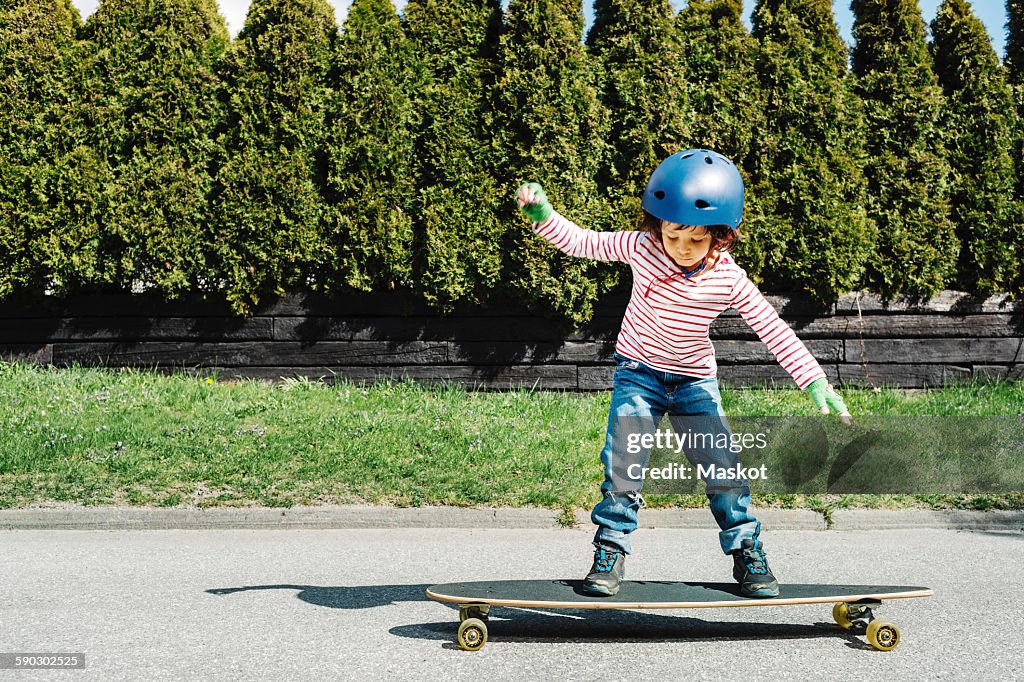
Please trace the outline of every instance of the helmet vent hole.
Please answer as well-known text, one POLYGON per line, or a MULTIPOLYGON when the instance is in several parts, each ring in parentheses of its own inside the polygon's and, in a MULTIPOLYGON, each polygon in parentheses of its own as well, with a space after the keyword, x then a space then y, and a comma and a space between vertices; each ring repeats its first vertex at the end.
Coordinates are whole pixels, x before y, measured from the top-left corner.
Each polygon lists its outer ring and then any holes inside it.
POLYGON ((703 200, 697 200, 695 203, 696 208, 701 209, 705 209, 710 208, 710 204, 707 201, 703 200))
POLYGON ((706 156, 704 159, 704 160, 707 164, 711 165, 713 162, 710 156, 706 156))
POLYGON ((654 192, 654 196, 658 199, 660 200, 664 199, 665 195, 664 191, 659 190, 654 192))
POLYGON ((694 153, 686 153, 688 154, 684 154, 679 158, 684 159, 689 158, 694 155, 692 154, 694 153))

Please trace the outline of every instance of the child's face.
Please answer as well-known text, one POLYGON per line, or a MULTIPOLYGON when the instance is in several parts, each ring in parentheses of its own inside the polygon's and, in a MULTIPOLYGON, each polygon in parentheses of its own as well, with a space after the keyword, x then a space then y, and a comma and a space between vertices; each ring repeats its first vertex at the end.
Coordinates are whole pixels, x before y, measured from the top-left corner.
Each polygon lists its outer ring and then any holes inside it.
POLYGON ((707 228, 703 226, 685 226, 666 222, 662 223, 662 240, 665 250, 676 264, 688 269, 696 266, 709 252, 712 242, 712 237, 707 228))

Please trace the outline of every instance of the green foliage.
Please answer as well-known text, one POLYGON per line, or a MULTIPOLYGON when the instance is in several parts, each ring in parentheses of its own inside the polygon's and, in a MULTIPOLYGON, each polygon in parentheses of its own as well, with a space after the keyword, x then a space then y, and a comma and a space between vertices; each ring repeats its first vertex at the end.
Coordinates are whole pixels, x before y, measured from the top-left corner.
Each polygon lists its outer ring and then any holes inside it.
POLYGON ((1008 69, 1010 82, 1016 85, 1024 84, 1024 0, 1006 0, 1007 23, 1006 27, 1005 64, 1008 69))
POLYGON ((673 24, 673 9, 668 0, 596 0, 594 23, 587 37, 587 44, 597 66, 599 94, 611 120, 606 140, 610 147, 598 178, 600 186, 607 189, 620 228, 628 228, 640 216, 640 200, 650 174, 664 158, 679 150, 689 137, 689 128, 692 115, 686 104, 687 93, 679 87, 685 76, 678 36, 673 24))
POLYGON ((934 41, 932 47, 938 77, 948 99, 943 121, 953 178, 951 197, 952 213, 962 245, 958 265, 958 286, 987 293, 1007 289, 1021 277, 1021 216, 1013 201, 1014 163, 1011 157, 1015 111, 1012 93, 984 27, 965 0, 944 0, 931 26, 934 41))
POLYGON ((648 174, 666 155, 683 147, 712 147, 738 162, 747 185, 744 236, 736 256, 759 286, 780 290, 804 290, 825 301, 863 284, 884 295, 929 295, 950 284, 977 293, 1024 290, 1024 0, 1007 0, 1007 55, 1002 66, 966 0, 944 0, 933 26, 930 53, 915 0, 855 0, 853 76, 827 0, 758 0, 752 34, 742 25, 742 0, 691 0, 675 18, 668 0, 599 0, 585 48, 581 0, 512 0, 504 13, 501 0, 409 0, 400 19, 391 0, 355 0, 340 37, 328 0, 254 0, 242 33, 230 44, 214 0, 105 0, 84 28, 69 0, 5 0, 0 6, 0 298, 52 290, 155 288, 169 297, 202 290, 223 292, 237 313, 248 313, 268 294, 308 288, 336 292, 408 286, 445 313, 500 292, 573 323, 586 321, 598 294, 613 287, 624 269, 565 256, 535 235, 514 205, 514 190, 525 181, 541 182, 557 210, 587 229, 626 229, 634 222, 648 174))
POLYGON ((303 283, 324 248, 325 207, 323 203, 325 118, 329 97, 328 79, 337 36, 333 10, 325 0, 254 0, 244 27, 223 59, 218 97, 224 111, 216 133, 217 152, 208 239, 214 258, 211 270, 214 285, 224 289, 235 311, 247 312, 269 292, 282 293, 303 283))
POLYGON ((213 0, 105 0, 85 26, 82 117, 84 145, 98 162, 100 205, 77 231, 77 248, 54 255, 60 258, 77 257, 80 262, 62 262, 56 269, 66 272, 67 284, 109 284, 125 290, 134 286, 155 287, 169 297, 191 290, 205 269, 202 237, 210 182, 208 168, 212 156, 211 125, 216 109, 214 67, 228 44, 227 30, 213 0))
MULTIPOLYGON (((685 76, 678 36, 674 26, 674 12, 668 0, 598 0, 595 4, 595 19, 587 38, 592 64, 596 68, 598 93, 608 117, 607 132, 603 135, 607 146, 597 177, 599 188, 610 210, 610 228, 617 230, 631 229, 641 217, 641 199, 649 176, 662 160, 685 146, 693 116, 687 106, 687 93, 679 87, 685 76)), ((597 274, 601 288, 611 288, 619 282, 626 269, 620 265, 601 266, 597 274)))
POLYGON ((428 302, 444 311, 461 301, 479 302, 499 283, 501 274, 501 237, 506 227, 499 219, 498 202, 508 198, 500 196, 493 166, 494 114, 487 109, 487 95, 495 78, 495 61, 502 9, 498 0, 410 0, 404 11, 406 33, 413 46, 422 79, 412 98, 414 111, 418 111, 413 169, 416 185, 413 215, 415 230, 415 256, 417 288, 428 302))
POLYGON ((889 298, 902 294, 926 296, 938 293, 953 276, 959 244, 948 208, 948 167, 939 123, 944 101, 927 46, 925 28, 917 0, 853 0, 854 34, 853 71, 857 79, 857 92, 863 102, 867 124, 867 148, 868 212, 879 228, 877 250, 868 267, 866 278, 872 288, 889 298))
MULTIPOLYGON (((681 83, 692 114, 686 147, 705 147, 713 149, 731 158, 744 172, 745 180, 750 178, 748 165, 750 154, 757 145, 755 132, 764 128, 766 108, 755 68, 756 43, 741 20, 742 4, 739 0, 692 0, 677 16, 676 21, 685 76, 681 83)), ((743 238, 736 248, 737 259, 755 282, 763 279, 764 257, 757 239, 743 238)), ((746 182, 745 213, 748 224, 754 224, 749 217, 758 214, 758 200, 751 183, 746 182)), ((741 229, 741 235, 748 231, 746 226, 741 229)))
POLYGON ((380 286, 410 285, 412 272, 412 204, 414 188, 412 172, 415 115, 410 94, 415 86, 411 46, 405 37, 391 0, 356 0, 351 6, 336 53, 334 82, 336 86, 327 123, 327 197, 329 206, 330 243, 326 246, 327 260, 320 265, 332 287, 344 286, 367 290, 380 286))
POLYGON ((77 57, 74 35, 82 22, 69 0, 6 0, 0 8, 0 299, 18 292, 44 288, 49 278, 47 263, 51 251, 47 246, 65 232, 64 196, 60 193, 61 168, 68 163, 67 152, 73 145, 65 118, 75 109, 74 70, 77 57))
POLYGON ((684 72, 683 86, 693 117, 686 146, 696 146, 714 149, 743 166, 755 144, 755 131, 766 115, 755 69, 756 43, 741 20, 742 3, 737 0, 692 0, 677 16, 676 25, 679 32, 684 72))
POLYGON ((1013 87, 1016 106, 1016 140, 1014 157, 1017 161, 1017 188, 1016 197, 1019 207, 1024 205, 1024 0, 1007 0, 1006 4, 1008 17, 1005 65, 1009 80, 1013 87))
POLYGON ((515 207, 514 194, 521 182, 539 181, 557 210, 587 229, 606 229, 611 224, 607 203, 599 196, 596 174, 603 160, 607 122, 596 91, 594 69, 582 45, 583 14, 578 0, 512 0, 509 5, 498 57, 500 77, 495 88, 493 109, 498 126, 497 150, 502 156, 498 162, 502 203, 500 216, 508 226, 504 245, 507 289, 518 297, 572 321, 589 320, 598 289, 594 262, 568 257, 537 237, 515 207))
POLYGON ((750 159, 754 192, 759 198, 757 211, 748 222, 749 235, 765 258, 765 282, 773 287, 806 291, 825 302, 857 287, 875 243, 875 226, 865 213, 866 182, 862 172, 864 127, 863 116, 847 72, 847 50, 839 36, 828 0, 760 0, 754 9, 752 34, 760 41, 756 67, 770 113, 757 132, 758 145, 750 159))

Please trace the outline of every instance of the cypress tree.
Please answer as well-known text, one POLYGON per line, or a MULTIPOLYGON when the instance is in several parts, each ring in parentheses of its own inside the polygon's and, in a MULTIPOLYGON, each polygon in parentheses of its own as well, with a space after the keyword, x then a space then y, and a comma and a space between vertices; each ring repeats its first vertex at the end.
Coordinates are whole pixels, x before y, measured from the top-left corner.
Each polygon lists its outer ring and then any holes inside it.
POLYGON ((1007 0, 1006 6, 1008 18, 1005 63, 1009 80, 1013 88, 1017 108, 1015 158, 1017 162, 1017 186, 1016 199, 1019 211, 1024 204, 1024 0, 1007 0))
POLYGON ((765 257, 766 282, 778 288, 804 290, 825 302, 858 286, 875 243, 875 225, 865 216, 866 184, 862 171, 864 126, 862 113, 847 72, 847 49, 839 36, 829 0, 759 0, 753 13, 753 35, 759 42, 757 69, 766 100, 771 109, 757 135, 758 146, 751 158, 754 191, 758 198, 758 214, 753 215, 748 228, 765 257))
POLYGON ((334 80, 336 87, 328 120, 328 202, 330 206, 331 242, 326 268, 331 284, 368 290, 377 285, 409 285, 411 280, 412 204, 414 186, 412 174, 413 134, 413 110, 410 93, 414 86, 411 47, 405 37, 391 0, 355 0, 351 7, 336 51, 334 80))
POLYGON ((209 242, 214 250, 216 286, 222 287, 236 312, 247 313, 266 293, 280 293, 305 282, 316 257, 324 250, 325 208, 322 195, 325 180, 324 125, 330 92, 328 81, 337 35, 333 9, 323 0, 253 0, 245 25, 223 59, 218 99, 223 107, 217 134, 218 155, 213 192, 209 242))
POLYGON ((1010 82, 1018 86, 1024 84, 1024 0, 1006 0, 1007 23, 1006 30, 1005 63, 1008 69, 1010 82))
MULTIPOLYGON (((681 85, 692 112, 689 138, 684 146, 710 148, 730 157, 741 169, 746 180, 750 177, 750 154, 757 145, 756 131, 764 128, 766 109, 755 66, 757 44, 741 19, 743 5, 741 0, 691 0, 675 19, 681 45, 681 55, 684 74, 681 85)), ((751 217, 759 214, 757 196, 752 183, 746 182, 745 213, 747 221, 741 229, 743 237, 736 248, 736 258, 756 282, 763 278, 764 255, 756 238, 749 235, 750 226, 757 224, 751 217)))
POLYGON ((415 230, 415 277, 418 289, 430 304, 447 311, 458 301, 480 302, 499 282, 501 270, 501 237, 506 226, 498 218, 498 201, 508 199, 500 196, 493 167, 494 126, 486 109, 486 95, 495 78, 495 60, 502 13, 499 0, 410 0, 404 11, 405 30, 414 48, 422 80, 413 97, 413 109, 418 113, 415 134, 414 174, 416 187, 413 215, 415 230))
POLYGON ((754 144, 754 134, 764 117, 764 106, 755 69, 756 43, 741 20, 742 0, 691 0, 675 19, 680 36, 684 75, 682 83, 692 112, 691 129, 687 145, 707 147, 726 155, 743 167, 754 144))
POLYGON ((213 0, 104 0, 86 25, 84 35, 91 53, 85 66, 85 86, 89 145, 107 166, 102 221, 95 239, 86 244, 85 252, 96 261, 95 280, 126 289, 135 285, 154 286, 170 297, 191 289, 205 268, 203 234, 210 180, 208 168, 212 155, 211 122, 215 117, 215 66, 228 44, 227 30, 213 0))
POLYGON ((938 125, 942 111, 942 92, 930 62, 924 22, 916 0, 853 0, 854 34, 853 71, 857 79, 857 91, 865 105, 867 154, 868 212, 880 230, 876 251, 868 266, 867 282, 886 297, 904 294, 929 296, 941 290, 954 273, 959 244, 948 210, 948 166, 938 125))
POLYGON ((668 0, 596 0, 594 21, 586 40, 599 74, 599 94, 609 117, 607 140, 610 147, 598 178, 599 185, 607 191, 619 229, 627 227, 639 217, 642 194, 651 173, 663 159, 680 149, 690 137, 689 129, 692 116, 686 104, 686 92, 680 88, 684 75, 678 34, 674 26, 674 11, 668 0))
POLYGON ((1013 201, 1014 165, 1010 153, 1012 148, 1014 104, 1010 88, 985 28, 965 0, 943 0, 932 26, 935 67, 948 101, 944 117, 944 126, 948 134, 947 145, 953 176, 951 195, 952 214, 962 245, 958 262, 958 286, 987 293, 1007 290, 1019 275, 1021 244, 1019 218, 1013 201))
POLYGON ((62 167, 69 164, 68 153, 73 147, 72 130, 65 119, 76 107, 73 80, 77 50, 74 37, 81 24, 79 16, 69 0, 9 0, 0 7, 0 300, 17 291, 42 291, 51 273, 51 243, 61 244, 67 217, 61 187, 62 167))
POLYGON ((505 235, 505 281, 508 292, 570 321, 581 322, 592 317, 592 304, 598 292, 596 263, 566 256, 536 236, 517 209, 513 194, 521 183, 534 180, 542 184, 556 209, 585 228, 605 229, 611 225, 607 203, 599 196, 596 175, 603 159, 606 121, 596 90, 594 69, 582 45, 583 17, 579 0, 510 0, 500 44, 498 61, 501 75, 493 91, 493 109, 499 129, 497 150, 503 155, 500 163, 502 207, 501 217, 509 227, 505 235))

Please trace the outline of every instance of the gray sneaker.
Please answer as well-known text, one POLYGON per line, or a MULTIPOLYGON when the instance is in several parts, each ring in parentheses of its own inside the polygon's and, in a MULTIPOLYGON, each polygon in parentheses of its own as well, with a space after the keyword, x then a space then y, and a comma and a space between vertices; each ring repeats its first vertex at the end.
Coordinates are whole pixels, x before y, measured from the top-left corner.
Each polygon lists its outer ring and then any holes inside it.
POLYGON ((587 594, 598 596, 611 596, 616 594, 619 590, 624 574, 625 553, 617 547, 609 545, 596 544, 593 567, 583 582, 582 590, 587 594))
POLYGON ((732 552, 734 563, 733 575, 740 585, 740 591, 743 596, 752 597, 774 597, 779 595, 779 588, 778 583, 768 566, 762 544, 752 539, 745 539, 742 543, 742 548, 732 552))

